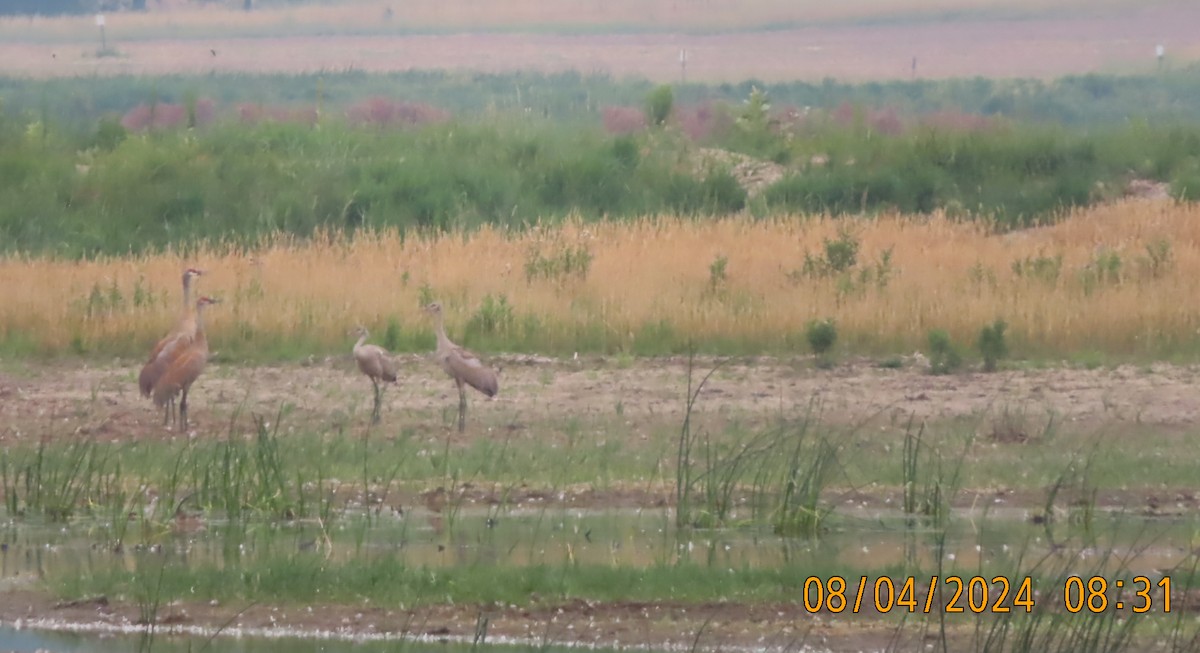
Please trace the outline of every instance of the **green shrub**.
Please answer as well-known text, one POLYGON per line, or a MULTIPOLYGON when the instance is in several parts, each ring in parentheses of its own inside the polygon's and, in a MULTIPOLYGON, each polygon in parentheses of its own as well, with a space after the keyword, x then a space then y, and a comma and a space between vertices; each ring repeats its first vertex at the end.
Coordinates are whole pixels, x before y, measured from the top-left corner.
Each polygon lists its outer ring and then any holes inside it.
POLYGON ((824 239, 823 252, 817 256, 806 253, 802 268, 798 272, 794 272, 789 275, 794 282, 804 277, 813 278, 822 278, 846 273, 856 266, 860 244, 857 237, 843 226, 835 239, 824 239))
POLYGON ((953 343, 948 333, 942 329, 934 329, 928 333, 929 357, 931 368, 931 373, 938 375, 948 374, 956 370, 961 366, 962 360, 957 348, 953 343))
POLYGON ((92 145, 105 151, 110 151, 116 148, 127 136, 127 131, 121 123, 119 117, 110 115, 102 118, 98 121, 92 142, 92 145))
POLYGON ((836 342, 837 332, 835 323, 830 319, 814 320, 809 323, 806 330, 806 339, 812 352, 817 356, 819 362, 826 362, 831 351, 836 342))
POLYGON ((1003 319, 998 319, 991 324, 982 327, 977 344, 984 361, 983 371, 988 372, 993 372, 997 370, 999 362, 1008 356, 1008 347, 1005 335, 1007 324, 1003 319))
POLYGON ((646 118, 651 125, 660 126, 664 125, 670 117, 674 102, 674 94, 670 85, 663 84, 658 86, 646 97, 646 118))
POLYGON ((574 246, 558 244, 553 252, 545 254, 539 246, 533 246, 527 253, 524 269, 527 282, 531 283, 536 279, 543 279, 553 281, 560 281, 573 276, 581 280, 587 277, 593 257, 593 255, 585 242, 574 246))
POLYGON ((471 318, 466 327, 467 333, 492 335, 505 332, 512 326, 514 319, 512 307, 508 302, 506 295, 502 293, 497 296, 493 296, 489 293, 483 299, 480 306, 471 318))
POLYGON ((401 344, 401 328, 398 319, 394 317, 389 317, 382 340, 382 346, 386 349, 393 352, 398 350, 401 344))
POLYGON ((724 286, 727 279, 727 270, 728 258, 723 255, 718 255, 709 266, 709 287, 710 291, 715 292, 724 286))
POLYGON ((708 173, 702 181, 699 190, 702 196, 702 206, 706 212, 718 214, 727 214, 739 212, 746 206, 748 195, 746 191, 732 174, 726 170, 715 170, 708 173))

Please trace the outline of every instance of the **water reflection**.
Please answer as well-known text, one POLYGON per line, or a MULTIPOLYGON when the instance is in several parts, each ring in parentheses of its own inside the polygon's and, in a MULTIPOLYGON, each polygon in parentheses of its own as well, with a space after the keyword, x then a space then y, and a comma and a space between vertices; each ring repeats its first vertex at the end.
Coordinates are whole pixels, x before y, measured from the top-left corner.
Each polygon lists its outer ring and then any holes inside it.
MULTIPOLYGON (((17 653, 124 653, 148 649, 161 653, 216 651, 224 653, 393 653, 400 650, 410 653, 521 653, 534 651, 549 653, 565 653, 570 649, 555 646, 497 645, 476 646, 427 640, 354 641, 288 637, 223 637, 216 639, 200 635, 174 635, 158 634, 148 643, 144 635, 126 634, 108 634, 21 630, 0 626, 0 650, 17 653)), ((605 649, 597 649, 598 653, 604 653, 605 649)))

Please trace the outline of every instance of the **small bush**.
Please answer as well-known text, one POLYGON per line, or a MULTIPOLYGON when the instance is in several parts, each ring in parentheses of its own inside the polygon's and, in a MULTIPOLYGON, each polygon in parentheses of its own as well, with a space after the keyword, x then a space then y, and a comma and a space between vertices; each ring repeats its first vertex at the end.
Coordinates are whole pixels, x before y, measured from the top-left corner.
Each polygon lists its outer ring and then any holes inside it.
MULTIPOLYGON (((860 244, 857 238, 846 229, 841 228, 836 239, 824 239, 824 253, 816 257, 806 253, 801 272, 789 274, 795 282, 804 277, 819 278, 834 276, 849 271, 857 264, 857 258, 860 244)), ((888 256, 890 262, 890 250, 888 256)))
POLYGON ((649 123, 655 126, 663 126, 670 117, 674 102, 673 91, 669 85, 664 84, 657 87, 648 95, 646 102, 646 116, 649 123))
POLYGON ((557 251, 548 255, 543 252, 540 247, 534 246, 528 251, 524 269, 526 278, 529 283, 536 279, 559 281, 571 276, 575 276, 582 280, 587 278, 593 256, 586 244, 581 243, 575 246, 567 245, 559 247, 557 251))
POLYGON ((931 373, 938 375, 948 374, 959 368, 962 362, 961 356, 947 332, 942 329, 934 329, 928 333, 929 357, 931 368, 931 373))
POLYGON ((382 344, 384 348, 390 351, 395 351, 400 347, 401 333, 401 329, 400 324, 397 318, 392 315, 388 320, 383 337, 382 344))
POLYGON ((822 361, 828 360, 828 356, 836 342, 837 334, 835 323, 830 319, 816 320, 809 323, 806 330, 806 339, 813 353, 822 361))
POLYGON ((700 191, 703 195, 703 201, 704 209, 719 214, 726 214, 739 212, 745 207, 748 197, 747 192, 730 172, 726 170, 716 170, 709 173, 703 180, 700 187, 700 191))
POLYGON ((507 331, 512 324, 514 319, 512 308, 508 302, 505 294, 501 293, 497 297, 490 294, 485 296, 480 306, 468 322, 467 331, 474 333, 487 334, 494 334, 507 331))
POLYGON ((984 372, 993 372, 997 370, 999 361, 1008 356, 1008 346, 1005 338, 1006 322, 998 318, 994 323, 984 326, 981 330, 978 341, 978 348, 984 360, 984 372))
POLYGON ((102 118, 98 121, 93 138, 92 144, 96 147, 104 151, 110 151, 116 148, 127 137, 128 133, 126 129, 121 123, 119 117, 109 115, 102 118))
POLYGON ((718 255, 710 265, 709 270, 710 274, 709 279, 709 289, 714 292, 721 288, 727 280, 727 270, 728 258, 723 255, 718 255))
POLYGON ((1145 261, 1145 266, 1148 270, 1151 277, 1158 278, 1168 269, 1172 266, 1171 242, 1165 238, 1160 238, 1146 245, 1147 257, 1145 261))
POLYGON ((1051 285, 1056 284, 1060 275, 1064 256, 1060 253, 1052 257, 1041 255, 1014 260, 1012 264, 1012 270, 1015 276, 1023 278, 1035 279, 1051 285))

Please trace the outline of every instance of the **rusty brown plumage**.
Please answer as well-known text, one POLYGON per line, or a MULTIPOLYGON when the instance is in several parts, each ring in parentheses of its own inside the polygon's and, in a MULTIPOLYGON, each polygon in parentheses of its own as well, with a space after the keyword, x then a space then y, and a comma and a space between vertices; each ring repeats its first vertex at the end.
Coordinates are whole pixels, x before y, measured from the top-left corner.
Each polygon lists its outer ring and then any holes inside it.
MULTIPOLYGON (((150 397, 157 381, 180 350, 190 344, 195 335, 196 327, 196 319, 191 294, 193 279, 204 274, 202 270, 194 268, 187 268, 182 275, 183 297, 183 305, 180 316, 174 328, 155 345, 139 374, 139 389, 142 397, 150 397)), ((174 412, 174 406, 172 401, 166 407, 164 413, 164 425, 168 423, 174 412)))
POLYGON ((372 423, 378 423, 380 419, 380 411, 383 389, 387 386, 381 386, 381 382, 386 383, 397 382, 398 364, 387 350, 379 346, 364 344, 370 334, 364 326, 358 326, 353 333, 359 337, 352 351, 359 370, 371 380, 374 390, 374 402, 372 414, 372 423))
POLYGON ((208 360, 209 350, 207 338, 203 323, 203 312, 204 308, 219 301, 208 297, 202 297, 195 303, 195 332, 188 343, 177 345, 174 349, 175 354, 166 364, 162 374, 156 379, 152 392, 153 400, 157 406, 165 406, 179 395, 179 419, 181 432, 187 430, 187 403, 188 391, 204 369, 208 360))
POLYGON ((498 392, 498 378, 495 372, 489 368, 473 353, 449 340, 445 330, 441 303, 433 302, 424 309, 436 318, 437 342, 436 358, 444 370, 455 382, 460 395, 458 428, 460 432, 465 429, 466 395, 464 386, 469 385, 489 397, 494 397, 498 392))

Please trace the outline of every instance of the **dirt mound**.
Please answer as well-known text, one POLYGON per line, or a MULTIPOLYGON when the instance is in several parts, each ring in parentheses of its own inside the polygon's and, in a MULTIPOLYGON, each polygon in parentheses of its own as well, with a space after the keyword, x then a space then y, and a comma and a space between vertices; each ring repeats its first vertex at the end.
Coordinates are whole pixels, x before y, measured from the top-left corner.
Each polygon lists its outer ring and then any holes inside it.
POLYGON ((1156 200, 1168 199, 1171 197, 1169 184, 1146 179, 1133 179, 1127 185, 1124 193, 1125 197, 1156 200))
POLYGON ((787 169, 774 162, 761 160, 744 154, 713 148, 701 148, 698 157, 698 167, 701 174, 712 168, 727 168, 751 198, 767 187, 783 178, 787 169))

